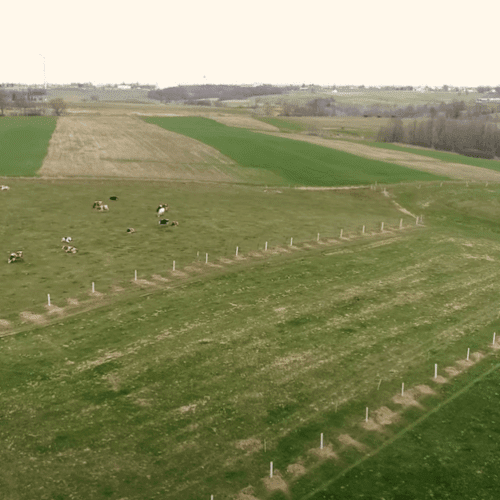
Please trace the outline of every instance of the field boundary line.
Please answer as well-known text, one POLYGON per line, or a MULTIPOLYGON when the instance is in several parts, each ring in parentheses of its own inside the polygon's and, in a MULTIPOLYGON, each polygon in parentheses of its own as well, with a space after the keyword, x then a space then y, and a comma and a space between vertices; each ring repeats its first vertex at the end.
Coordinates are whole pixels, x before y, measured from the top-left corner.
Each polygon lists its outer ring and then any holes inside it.
POLYGON ((498 363, 474 379, 461 389, 444 401, 440 403, 434 408, 401 431, 384 443, 378 448, 369 453, 351 465, 331 479, 327 481, 311 492, 302 497, 301 500, 307 500, 316 494, 322 491, 352 470, 374 456, 387 447, 402 437, 408 432, 412 430, 422 422, 461 395, 469 390, 474 385, 499 368, 500 368, 500 363, 498 363))

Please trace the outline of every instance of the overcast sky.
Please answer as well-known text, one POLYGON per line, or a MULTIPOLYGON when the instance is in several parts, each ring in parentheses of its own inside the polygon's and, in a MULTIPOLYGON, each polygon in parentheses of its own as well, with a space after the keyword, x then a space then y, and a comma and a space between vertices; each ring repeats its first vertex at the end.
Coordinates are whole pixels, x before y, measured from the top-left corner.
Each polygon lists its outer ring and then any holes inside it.
POLYGON ((500 71, 497 58, 500 0, 484 0, 478 4, 457 0, 339 0, 257 0, 238 2, 233 0, 143 1, 87 0, 83 2, 69 2, 65 0, 28 0, 20 3, 10 2, 2 8, 0 82, 17 82, 43 84, 43 63, 45 55, 47 83, 87 82, 100 83, 135 82, 157 84, 163 87, 181 84, 230 83, 397 85, 448 85, 471 86, 500 84, 500 71))

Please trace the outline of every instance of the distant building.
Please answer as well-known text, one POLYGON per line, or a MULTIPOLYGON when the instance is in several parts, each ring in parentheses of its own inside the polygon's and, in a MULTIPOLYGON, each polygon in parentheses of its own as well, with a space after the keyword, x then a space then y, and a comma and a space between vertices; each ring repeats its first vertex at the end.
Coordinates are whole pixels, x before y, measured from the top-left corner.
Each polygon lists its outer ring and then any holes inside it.
POLYGON ((476 103, 486 103, 490 102, 499 103, 500 101, 500 94, 496 93, 490 93, 485 96, 477 99, 476 98, 476 103))
POLYGON ((131 85, 128 85, 122 84, 117 86, 118 89, 122 89, 126 90, 131 89, 131 85))
POLYGON ((27 94, 27 100, 30 102, 46 102, 47 100, 47 91, 44 89, 28 89, 27 94))

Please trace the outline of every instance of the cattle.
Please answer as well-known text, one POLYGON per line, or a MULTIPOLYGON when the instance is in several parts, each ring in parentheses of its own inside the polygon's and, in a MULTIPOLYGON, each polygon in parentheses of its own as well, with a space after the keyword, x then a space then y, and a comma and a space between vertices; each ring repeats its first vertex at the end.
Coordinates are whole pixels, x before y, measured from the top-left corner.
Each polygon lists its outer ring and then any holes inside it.
POLYGON ((22 251, 18 251, 10 254, 8 261, 9 264, 12 263, 22 260, 23 260, 23 253, 22 251))
POLYGON ((179 225, 178 221, 172 221, 171 224, 171 226, 177 226, 179 225))
POLYGON ((99 211, 109 211, 109 209, 108 205, 101 205, 96 207, 96 209, 99 211))
POLYGON ((78 249, 76 247, 68 245, 65 245, 61 248, 67 253, 73 253, 73 254, 77 253, 78 249))
POLYGON ((111 195, 110 200, 115 201, 119 200, 118 199, 118 197, 116 196, 112 196, 111 195))
POLYGON ((99 209, 103 204, 103 202, 101 201, 95 201, 92 208, 95 209, 99 209))
POLYGON ((61 239, 61 243, 62 242, 68 243, 72 241, 72 238, 70 237, 64 237, 61 239))
POLYGON ((130 234, 135 233, 135 229, 133 228, 127 228, 127 233, 128 233, 130 234))
POLYGON ((169 210, 169 208, 168 204, 159 204, 156 210, 158 217, 159 217, 165 213, 169 210))
POLYGON ((10 187, 5 185, 1 185, 1 191, 8 190, 10 190, 10 187))
POLYGON ((162 219, 158 221, 159 225, 168 225, 169 220, 167 219, 162 219))

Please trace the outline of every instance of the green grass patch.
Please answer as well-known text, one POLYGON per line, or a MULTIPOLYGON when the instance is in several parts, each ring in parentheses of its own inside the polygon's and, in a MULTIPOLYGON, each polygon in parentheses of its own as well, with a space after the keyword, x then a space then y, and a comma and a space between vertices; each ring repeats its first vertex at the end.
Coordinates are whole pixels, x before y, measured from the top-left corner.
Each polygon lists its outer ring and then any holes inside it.
POLYGON ((44 159, 47 153, 49 141, 56 126, 57 121, 56 117, 0 117, 0 176, 35 176, 37 171, 41 168, 44 159))
POLYGON ((377 454, 354 467, 342 476, 332 476, 325 466, 317 478, 323 476, 324 482, 313 494, 314 484, 310 481, 297 485, 292 498, 314 500, 335 498, 340 494, 342 499, 372 498, 426 500, 430 498, 450 498, 495 500, 500 486, 498 443, 500 436, 500 410, 498 404, 500 376, 500 367, 498 357, 476 371, 477 381, 471 379, 472 373, 458 384, 462 385, 469 382, 458 397, 451 399, 457 387, 443 389, 449 397, 434 412, 377 454))
POLYGON ((414 154, 433 158, 441 160, 445 162, 469 165, 486 168, 493 170, 500 171, 500 161, 470 157, 453 153, 434 150, 424 149, 408 146, 402 146, 395 144, 375 142, 363 141, 363 143, 374 147, 385 149, 407 152, 414 154))
POLYGON ((294 185, 319 186, 336 186, 378 183, 392 183, 421 180, 426 181, 437 180, 442 178, 431 174, 389 163, 367 159, 332 149, 298 141, 253 132, 243 129, 227 126, 209 119, 197 117, 168 118, 143 118, 149 123, 155 124, 172 131, 183 134, 212 146, 244 167, 260 168, 268 170, 283 178, 285 182, 294 185))

